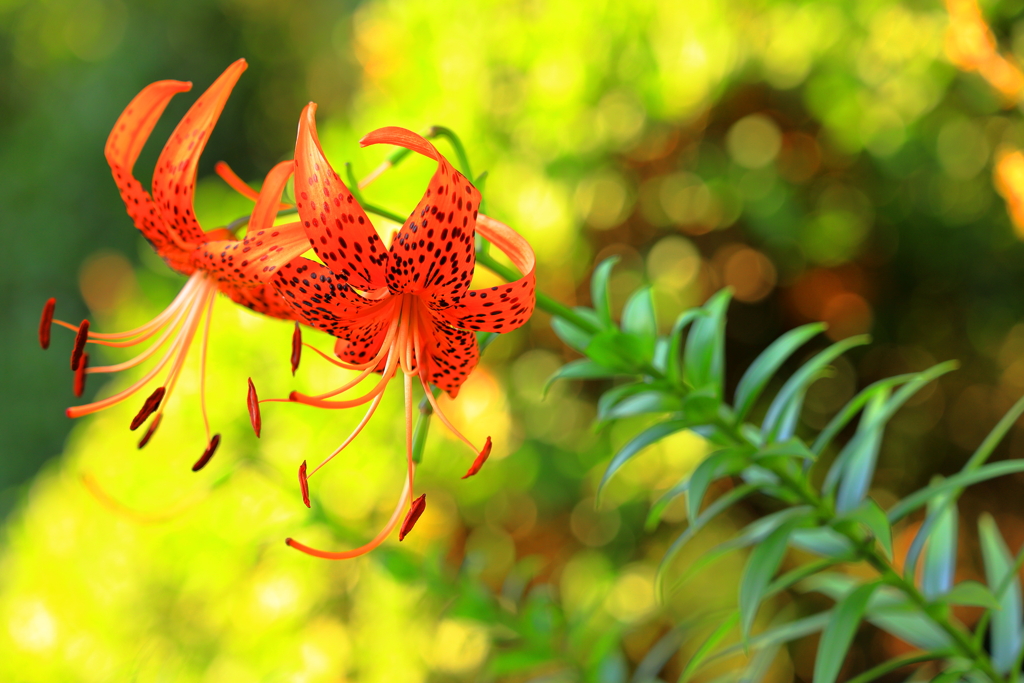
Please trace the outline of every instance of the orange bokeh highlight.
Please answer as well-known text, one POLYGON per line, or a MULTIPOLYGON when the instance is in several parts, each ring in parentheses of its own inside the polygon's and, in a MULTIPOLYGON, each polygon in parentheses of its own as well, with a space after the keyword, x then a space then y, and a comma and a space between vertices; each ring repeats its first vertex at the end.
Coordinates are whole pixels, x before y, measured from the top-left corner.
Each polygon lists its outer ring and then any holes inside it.
POLYGON ((801 321, 821 321, 828 324, 827 336, 835 341, 870 331, 873 321, 873 310, 864 293, 865 278, 859 268, 848 266, 840 270, 816 269, 807 272, 796 281, 786 294, 787 302, 801 321))
POLYGON ((985 20, 976 0, 945 0, 950 19, 945 38, 946 55, 954 65, 965 71, 976 71, 996 90, 1002 95, 1007 106, 1014 105, 1024 91, 1024 74, 1016 64, 998 53, 996 40, 985 20))
POLYGON ((1024 239, 1024 154, 1019 150, 1004 150, 998 156, 994 171, 994 183, 997 190, 1006 202, 1008 211, 1018 237, 1024 239))

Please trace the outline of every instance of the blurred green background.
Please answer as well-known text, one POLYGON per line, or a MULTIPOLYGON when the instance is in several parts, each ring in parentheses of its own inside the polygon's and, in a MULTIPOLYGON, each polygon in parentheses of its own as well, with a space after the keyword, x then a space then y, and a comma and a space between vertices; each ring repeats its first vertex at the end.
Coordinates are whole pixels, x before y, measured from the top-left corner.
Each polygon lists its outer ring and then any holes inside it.
MULTIPOLYGON (((362 175, 389 151, 358 148, 358 138, 376 127, 446 125, 461 134, 477 173, 486 169, 488 211, 524 234, 537 250, 539 288, 566 303, 587 303, 587 277, 597 259, 621 256, 612 284, 617 305, 642 281, 655 284, 661 324, 726 284, 737 294, 730 312, 728 372, 733 381, 768 342, 797 323, 825 319, 833 339, 870 330, 877 342, 812 388, 803 420, 818 429, 858 388, 883 376, 958 357, 964 367, 917 397, 890 425, 873 496, 882 503, 958 465, 1024 389, 1024 248, 991 181, 996 151, 1024 144, 1022 118, 977 75, 958 72, 944 54, 945 10, 938 2, 720 0, 716 2, 535 0, 450 3, 434 0, 281 3, 268 0, 2 0, 0 8, 0 196, 5 267, 0 274, 0 509, 6 520, 0 555, 0 679, 15 681, 246 681, 671 680, 701 638, 678 624, 732 604, 740 560, 725 560, 660 606, 652 593, 653 570, 686 514, 672 510, 668 528, 644 531, 646 510, 705 450, 698 436, 686 435, 661 443, 625 470, 600 509, 594 508, 594 488, 612 451, 645 425, 639 420, 597 432, 591 426, 599 386, 560 383, 542 398, 544 380, 572 355, 550 331, 546 314, 495 343, 448 412, 472 439, 495 438, 495 458, 475 479, 459 481, 471 457, 435 423, 419 479, 430 506, 413 535, 354 562, 315 561, 283 546, 285 535, 336 549, 370 538, 386 517, 402 482, 401 399, 390 394, 366 433, 314 483, 314 510, 302 507, 293 478, 298 462, 330 452, 360 417, 270 403, 260 442, 251 435, 242 402, 247 375, 269 396, 334 386, 344 375, 308 354, 295 380, 288 376, 289 327, 218 302, 209 375, 211 418, 225 440, 212 464, 197 476, 187 470, 204 446, 193 361, 151 446, 138 452, 126 427, 137 405, 124 405, 72 424, 62 412, 74 399, 66 358, 73 335, 55 328, 51 351, 39 351, 35 333, 42 302, 56 295, 59 317, 76 322, 87 315, 101 332, 128 329, 160 312, 181 285, 131 227, 102 156, 103 142, 122 107, 146 84, 164 78, 192 80, 194 91, 174 98, 135 170, 144 182, 164 140, 194 98, 236 57, 249 62, 200 163, 196 213, 209 230, 251 209, 211 174, 220 159, 254 183, 292 151, 298 115, 306 101, 318 102, 321 139, 336 168, 350 160, 362 175), (88 491, 83 476, 135 513, 88 491)), ((433 168, 412 158, 367 191, 375 203, 410 211, 433 168)), ((982 4, 1003 49, 1024 56, 1024 2, 982 4)), ((1012 542, 1024 540, 1013 478, 982 493, 1012 542)), ((810 653, 797 648, 775 662, 772 680, 810 676, 810 653)), ((900 645, 878 637, 859 644, 855 662, 881 658, 900 645)), ((737 529, 743 514, 702 534, 692 553, 737 529)), ((123 376, 106 385, 94 376, 83 400, 126 386, 123 376)), ((1016 431, 1005 448, 1024 456, 1024 435, 1016 431)))

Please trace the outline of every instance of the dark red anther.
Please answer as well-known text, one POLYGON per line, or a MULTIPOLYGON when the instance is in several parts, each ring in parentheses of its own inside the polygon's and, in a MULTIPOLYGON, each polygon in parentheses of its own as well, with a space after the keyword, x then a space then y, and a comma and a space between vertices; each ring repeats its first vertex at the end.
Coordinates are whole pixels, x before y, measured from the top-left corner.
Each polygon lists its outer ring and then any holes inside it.
POLYGON ((39 339, 42 350, 48 349, 51 337, 51 329, 55 306, 55 298, 49 298, 45 304, 42 313, 39 326, 39 339))
POLYGON ((461 479, 465 479, 476 474, 481 468, 488 458, 491 451, 492 445, 491 437, 487 437, 486 443, 481 451, 478 455, 465 475, 461 479))
POLYGON ((306 471, 307 473, 307 465, 306 461, 303 461, 299 469, 298 473, 300 485, 303 501, 307 508, 311 508, 309 493, 308 481, 306 471))
POLYGON ((84 391, 86 378, 86 370, 88 366, 89 358, 89 353, 83 353, 78 369, 75 371, 73 387, 73 392, 76 397, 81 397, 84 391))
POLYGON ((260 438, 262 422, 258 396, 253 382, 250 377, 248 380, 248 388, 247 403, 251 424, 257 438, 260 438))
POLYGON ((422 494, 420 497, 413 501, 400 529, 399 536, 399 541, 404 540, 405 536, 410 532, 424 511, 426 506, 425 497, 426 494, 422 494))
POLYGON ((89 326, 89 322, 87 319, 82 321, 75 338, 75 342, 71 357, 71 369, 76 370, 78 369, 88 336, 89 326))
POLYGON ((162 413, 159 413, 150 424, 144 435, 138 444, 138 449, 142 449, 149 441, 155 432, 162 419, 162 413))
POLYGON ((166 390, 164 386, 159 387, 147 398, 139 412, 131 422, 130 429, 133 431, 143 424, 149 416, 153 414, 159 407, 166 390))
POLYGON ((301 329, 299 323, 296 322, 292 338, 291 365, 293 377, 299 365, 301 357, 302 344, 301 329))
POLYGON ((208 463, 215 453, 220 442, 221 434, 215 434, 211 439, 208 446, 201 456, 192 467, 192 471, 195 472, 201 470, 208 463))

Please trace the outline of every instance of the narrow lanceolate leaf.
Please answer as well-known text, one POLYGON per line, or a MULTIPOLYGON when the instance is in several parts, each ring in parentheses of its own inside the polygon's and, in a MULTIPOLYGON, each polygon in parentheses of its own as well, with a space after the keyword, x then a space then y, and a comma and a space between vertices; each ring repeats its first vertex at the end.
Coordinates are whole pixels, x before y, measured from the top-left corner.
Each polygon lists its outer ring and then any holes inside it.
POLYGON ((934 600, 952 589, 957 560, 958 511, 956 503, 947 494, 936 497, 930 504, 936 515, 936 520, 925 550, 921 589, 927 599, 934 600))
POLYGON ((611 300, 608 285, 609 278, 612 270, 619 260, 619 256, 613 256, 604 260, 595 268, 591 278, 591 291, 593 307, 604 328, 610 328, 612 324, 612 317, 611 300))
POLYGON ((723 395, 725 314, 732 294, 726 289, 717 293, 710 298, 703 308, 707 314, 695 321, 687 339, 684 354, 684 378, 691 387, 697 389, 711 387, 719 397, 723 395))
POLYGON ((1021 397, 1001 419, 977 449, 963 469, 965 471, 977 469, 985 462, 995 448, 1018 419, 1024 412, 1024 397, 1021 397))
POLYGON ((715 480, 735 474, 742 470, 750 461, 750 453, 748 449, 734 448, 728 448, 713 453, 703 460, 692 473, 687 494, 688 500, 687 514, 691 520, 698 517, 704 496, 708 488, 715 480))
POLYGON ((659 499, 652 505, 644 524, 645 531, 649 533, 653 531, 658 526, 665 511, 672 502, 679 496, 683 494, 688 490, 690 479, 689 474, 674 486, 659 497, 659 499))
POLYGON ((782 644, 800 639, 823 630, 832 619, 834 613, 830 610, 821 613, 784 623, 769 629, 752 637, 746 643, 738 643, 722 650, 712 657, 709 661, 730 656, 748 649, 755 650, 782 644))
MULTIPOLYGON (((1004 592, 999 601, 1002 609, 993 611, 991 623, 991 644, 992 662, 999 673, 1006 673, 1011 668, 1023 643, 1021 589, 1019 578, 1014 577, 1009 588, 1004 592)), ((1012 557, 992 517, 985 513, 979 520, 979 534, 985 569, 986 580, 990 589, 996 590, 1014 569, 1012 557)))
POLYGON ((882 392, 872 398, 862 418, 856 434, 844 448, 826 479, 825 488, 830 489, 830 480, 838 479, 838 490, 836 498, 836 511, 842 513, 853 510, 864 500, 875 472, 884 425, 876 416, 883 411, 888 398, 887 392, 882 392), (832 477, 832 473, 838 473, 837 477, 832 477))
POLYGON ((607 411, 606 419, 616 419, 630 417, 643 414, 675 412, 681 410, 683 406, 683 400, 676 394, 658 390, 649 390, 626 398, 607 411))
POLYGON ((797 518, 787 521, 769 535, 751 552, 741 580, 739 592, 739 607, 741 616, 742 632, 745 637, 749 636, 756 615, 767 588, 778 569, 785 554, 792 531, 805 520, 797 518))
POLYGON ((811 447, 812 451, 819 455, 852 420, 868 402, 876 394, 912 380, 918 373, 908 373, 877 381, 862 390, 849 401, 830 421, 819 435, 811 447))
POLYGON ((949 491, 961 491, 968 486, 984 481, 1013 473, 1024 471, 1024 460, 1009 460, 990 464, 971 471, 963 471, 942 481, 934 483, 908 496, 888 510, 887 515, 891 524, 895 523, 922 506, 937 495, 949 491))
POLYGON ((687 664, 678 680, 679 683, 686 683, 700 667, 719 644, 735 626, 739 619, 739 615, 734 613, 720 624, 696 651, 687 664))
POLYGON ((558 337, 566 344, 580 353, 584 353, 591 340, 593 335, 585 331, 578 328, 570 322, 561 318, 556 317, 551 320, 551 327, 558 337))
POLYGON ((999 611, 1002 608, 997 598, 988 587, 975 581, 964 581, 954 586, 948 593, 939 597, 939 601, 947 604, 956 605, 976 606, 999 611))
POLYGON ((839 602, 834 611, 834 617, 825 628, 818 648, 813 679, 817 683, 835 683, 847 655, 850 645, 863 617, 873 593, 879 586, 878 581, 858 586, 839 602))
POLYGON ((670 333, 666 364, 666 376, 672 384, 678 384, 682 378, 681 359, 683 333, 687 326, 700 317, 706 316, 707 312, 702 308, 693 308, 685 311, 678 316, 670 333))
POLYGON ((869 498, 854 510, 848 513, 845 517, 858 522, 863 525, 880 544, 887 558, 891 559, 893 554, 892 529, 884 511, 873 499, 869 498))
POLYGON ((797 370, 783 386, 770 405, 762 426, 762 430, 768 437, 769 441, 774 439, 782 418, 791 402, 795 401, 819 375, 820 371, 827 367, 834 360, 851 348, 868 343, 871 339, 866 335, 862 335, 848 338, 836 343, 819 353, 797 370))
POLYGON ((652 426, 642 432, 626 444, 613 458, 606 471, 598 488, 596 497, 599 503, 604 487, 613 475, 627 462, 646 447, 672 434, 687 428, 690 424, 683 420, 670 420, 652 426))
POLYGON ((543 389, 543 394, 546 395, 551 385, 556 381, 564 379, 608 379, 622 374, 589 360, 583 359, 570 362, 558 369, 546 382, 543 389))
POLYGON ((691 519, 688 528, 676 539, 663 556, 656 573, 655 584, 660 596, 662 590, 664 572, 676 555, 696 533, 712 519, 748 495, 757 490, 755 485, 744 484, 736 487, 721 496, 708 506, 699 517, 691 519))
POLYGON ((604 392, 598 400, 597 408, 598 410, 597 420, 600 422, 608 418, 608 412, 621 401, 630 396, 641 393, 650 389, 651 385, 644 382, 630 382, 613 387, 604 392))
POLYGON ((737 387, 735 395, 735 411, 737 423, 741 422, 757 400, 773 376, 791 355, 810 339, 824 330, 826 326, 820 323, 812 323, 790 330, 775 341, 756 358, 743 375, 737 387))
POLYGON ((632 294, 624 306, 622 314, 621 325, 622 332, 652 340, 657 337, 657 324, 651 287, 643 287, 632 294))

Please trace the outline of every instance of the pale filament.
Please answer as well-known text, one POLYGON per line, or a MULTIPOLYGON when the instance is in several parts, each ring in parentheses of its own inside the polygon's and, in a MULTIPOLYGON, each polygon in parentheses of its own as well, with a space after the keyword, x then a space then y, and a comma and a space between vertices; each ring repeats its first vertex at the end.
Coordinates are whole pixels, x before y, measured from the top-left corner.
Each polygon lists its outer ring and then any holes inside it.
MULTIPOLYGON (((201 274, 197 273, 188 279, 185 285, 169 306, 153 319, 141 326, 122 333, 95 333, 90 330, 87 340, 91 343, 115 347, 125 347, 134 345, 150 337, 163 326, 166 321, 175 315, 176 311, 180 308, 191 305, 194 292, 202 278, 201 274), (105 343, 99 340, 116 340, 129 339, 140 335, 145 335, 137 339, 121 343, 105 343)), ((80 327, 60 320, 54 320, 53 323, 71 330, 77 332, 80 327)))
MULTIPOLYGON (((159 339, 143 352, 131 359, 115 365, 92 367, 86 369, 87 374, 116 372, 134 367, 145 361, 164 345, 168 339, 179 327, 182 320, 187 314, 195 302, 190 300, 187 305, 182 306, 172 322, 168 325, 159 339)), ((147 337, 143 337, 129 343, 118 344, 120 346, 133 345, 142 341, 147 337)), ((114 344, 103 344, 110 347, 114 344)))
MULTIPOLYGON (((178 367, 194 335, 200 315, 205 308, 205 303, 216 290, 215 285, 206 280, 203 284, 203 292, 206 296, 196 296, 189 304, 188 315, 171 347, 157 365, 136 383, 124 390, 112 396, 90 404, 68 408, 67 413, 68 417, 77 418, 107 408, 133 395, 152 380, 174 357, 178 354, 174 367, 178 367), (204 302, 196 305, 200 297, 204 302)), ((175 373, 173 368, 170 377, 175 373)))
POLYGON ((211 439, 211 433, 205 398, 206 390, 206 366, 210 327, 213 311, 213 307, 216 300, 216 295, 214 292, 210 297, 207 305, 203 336, 200 349, 200 405, 206 433, 207 442, 209 443, 211 439))

